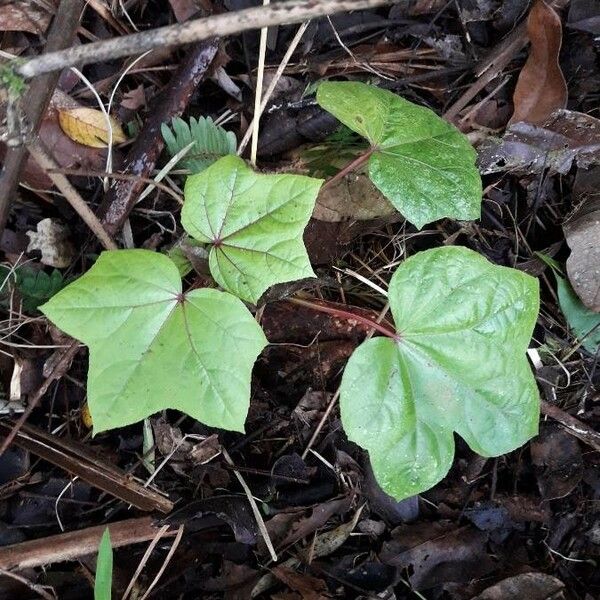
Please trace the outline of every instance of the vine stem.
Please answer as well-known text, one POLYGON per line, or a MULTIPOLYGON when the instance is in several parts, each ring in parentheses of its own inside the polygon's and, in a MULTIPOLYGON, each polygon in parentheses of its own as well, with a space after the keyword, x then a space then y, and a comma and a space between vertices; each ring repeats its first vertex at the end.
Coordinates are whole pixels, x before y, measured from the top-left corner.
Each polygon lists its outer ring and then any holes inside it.
POLYGON ((317 303, 297 298, 290 298, 289 302, 312 309, 313 310, 333 315, 344 319, 357 321, 369 328, 375 330, 396 342, 400 341, 400 336, 396 333, 385 327, 379 323, 368 318, 351 312, 329 306, 322 305, 317 303))
POLYGON ((344 178, 345 176, 359 168, 362 165, 367 162, 370 157, 378 148, 374 146, 368 149, 367 151, 351 161, 344 167, 333 177, 325 182, 322 187, 321 190, 328 188, 344 178))

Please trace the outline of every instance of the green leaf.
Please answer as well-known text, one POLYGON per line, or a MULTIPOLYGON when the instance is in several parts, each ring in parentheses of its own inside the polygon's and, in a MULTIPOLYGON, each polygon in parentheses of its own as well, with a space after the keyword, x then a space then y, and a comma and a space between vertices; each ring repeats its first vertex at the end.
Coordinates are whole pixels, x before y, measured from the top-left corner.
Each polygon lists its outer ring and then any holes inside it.
POLYGON ((579 298, 568 281, 560 276, 555 270, 554 273, 557 283, 557 290, 560 307, 572 332, 586 350, 592 354, 596 354, 600 347, 600 314, 593 312, 584 305, 579 298))
POLYGON ((170 155, 174 156, 193 141, 194 145, 181 161, 180 165, 194 173, 199 173, 223 156, 236 153, 237 142, 234 132, 228 132, 214 123, 210 117, 190 118, 189 124, 177 117, 172 120, 172 132, 166 123, 161 125, 161 131, 170 155))
POLYGON ((112 590, 113 552, 111 545, 110 535, 108 527, 104 531, 99 545, 96 568, 94 591, 94 600, 111 600, 112 590))
POLYGON ((546 264, 551 267, 557 283, 557 291, 559 304, 570 330, 586 350, 592 354, 596 354, 600 347, 600 314, 593 312, 584 305, 572 287, 569 281, 563 277, 563 271, 559 262, 540 252, 534 253, 546 264))
POLYGON ((340 398, 342 421, 349 438, 369 451, 376 479, 387 493, 399 499, 411 496, 428 489, 442 479, 451 466, 454 450, 453 430, 458 433, 481 456, 497 456, 515 449, 536 434, 539 414, 539 399, 535 381, 525 355, 539 308, 538 281, 520 271, 494 265, 473 251, 458 247, 443 247, 419 253, 402 264, 392 278, 389 289, 389 301, 397 330, 397 339, 379 337, 363 342, 351 357, 342 378, 340 398))
POLYGON ((255 360, 267 342, 262 330, 241 301, 229 294, 212 289, 193 290, 183 294, 181 280, 176 266, 167 256, 145 250, 104 251, 90 270, 40 308, 48 318, 67 333, 89 346, 88 401, 95 432, 128 425, 166 408, 180 410, 210 426, 242 431, 249 404, 251 371, 255 360))
POLYGON ((475 165, 476 153, 467 138, 452 125, 444 121, 429 109, 414 104, 388 91, 357 82, 324 82, 318 87, 317 100, 320 105, 348 127, 366 138, 375 149, 369 160, 369 177, 379 189, 406 218, 420 229, 427 223, 446 217, 463 220, 477 219, 480 215, 482 189, 480 175, 475 165))
POLYGON ((200 174, 188 177, 185 186, 185 201, 181 217, 182 225, 190 235, 201 243, 210 244, 209 266, 214 279, 225 289, 246 301, 256 303, 266 289, 271 285, 314 276, 302 238, 302 233, 310 218, 322 181, 305 176, 284 174, 270 175, 256 173, 237 156, 226 156, 200 174))
POLYGON ((0 266, 0 304, 6 304, 10 294, 10 288, 16 286, 20 294, 22 303, 22 310, 27 313, 35 312, 40 305, 48 300, 65 286, 65 282, 62 273, 55 269, 49 274, 41 270, 35 269, 28 265, 22 265, 12 271, 4 266, 0 266))

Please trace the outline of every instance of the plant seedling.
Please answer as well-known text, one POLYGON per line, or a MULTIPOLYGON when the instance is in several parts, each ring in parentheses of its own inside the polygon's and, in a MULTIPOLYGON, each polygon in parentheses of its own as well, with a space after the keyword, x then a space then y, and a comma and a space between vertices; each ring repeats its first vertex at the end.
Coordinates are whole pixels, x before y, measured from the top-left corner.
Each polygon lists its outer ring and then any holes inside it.
POLYGON ((367 161, 369 177, 375 185, 408 220, 420 229, 426 224, 445 217, 464 220, 479 219, 482 189, 480 175, 475 165, 476 153, 467 138, 452 125, 442 120, 431 110, 414 104, 391 92, 358 82, 325 82, 320 85, 317 92, 317 102, 345 125, 368 140, 371 148, 348 166, 353 169, 367 161))
POLYGON ((99 545, 97 558, 95 579, 94 592, 94 600, 111 600, 112 594, 113 553, 108 526, 104 531, 99 545))
MULTIPOLYGON (((88 401, 96 432, 136 422, 164 408, 176 408, 213 427, 242 431, 249 404, 252 365, 268 341, 242 300, 255 304, 270 285, 314 276, 301 238, 323 181, 299 175, 255 173, 237 156, 226 156, 186 181, 182 225, 195 240, 208 246, 210 273, 223 291, 206 288, 184 292, 177 265, 166 256, 143 250, 106 251, 88 272, 40 308, 57 325, 89 346, 88 401)), ((399 499, 422 492, 437 483, 450 468, 454 451, 453 431, 459 434, 476 453, 492 457, 516 449, 537 432, 539 397, 525 354, 539 308, 538 280, 514 269, 496 266, 468 248, 444 247, 422 252, 405 261, 392 276, 388 297, 397 330, 390 331, 373 322, 373 329, 385 335, 362 343, 348 361, 340 389, 342 422, 349 438, 369 450, 377 480, 386 492, 399 499)), ((465 136, 430 112, 390 93, 360 84, 325 83, 319 88, 318 101, 347 125, 371 141, 372 148, 363 155, 374 183, 417 227, 443 216, 465 219, 478 217, 482 185, 474 165, 474 153, 465 136)))

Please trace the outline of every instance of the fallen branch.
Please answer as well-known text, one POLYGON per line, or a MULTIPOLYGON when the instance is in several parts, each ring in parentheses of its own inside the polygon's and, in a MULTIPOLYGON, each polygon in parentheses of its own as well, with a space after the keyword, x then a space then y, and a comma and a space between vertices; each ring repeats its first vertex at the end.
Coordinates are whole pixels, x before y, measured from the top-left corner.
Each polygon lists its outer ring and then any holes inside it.
MULTIPOLYGON (((28 424, 23 424, 14 439, 14 444, 32 453, 114 497, 145 511, 157 510, 164 513, 170 512, 174 504, 166 497, 154 490, 146 487, 129 474, 98 456, 85 445, 74 440, 60 438, 28 424)), ((14 424, 7 422, 0 422, 0 434, 8 435, 12 433, 14 424)))
POLYGON ((225 36, 251 30, 271 26, 298 23, 314 18, 346 11, 366 9, 399 2, 401 0, 290 0, 262 7, 257 7, 221 14, 120 37, 70 48, 66 50, 47 53, 16 66, 15 72, 25 78, 31 78, 41 74, 77 65, 82 65, 135 55, 157 48, 174 47, 197 42, 218 36, 225 36))
MULTIPOLYGON (((149 541, 155 538, 161 528, 161 524, 155 524, 151 517, 130 519, 107 525, 102 525, 80 530, 24 542, 0 548, 0 570, 18 570, 72 560, 97 553, 100 540, 104 530, 108 527, 113 548, 149 541)), ((164 535, 171 537, 176 536, 177 530, 167 531, 164 535)))

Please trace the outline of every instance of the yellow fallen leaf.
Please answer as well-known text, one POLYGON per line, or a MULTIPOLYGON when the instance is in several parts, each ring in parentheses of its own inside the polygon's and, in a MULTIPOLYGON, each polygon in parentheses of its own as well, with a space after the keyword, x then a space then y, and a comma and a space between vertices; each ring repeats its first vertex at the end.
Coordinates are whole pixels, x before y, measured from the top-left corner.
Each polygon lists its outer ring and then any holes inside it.
MULTIPOLYGON (((102 111, 89 108, 84 107, 66 110, 59 110, 58 117, 60 126, 66 135, 74 141, 86 146, 97 148, 102 148, 107 146, 109 138, 109 132, 107 126, 106 117, 102 111)), ((113 144, 121 143, 128 140, 119 122, 111 116, 109 118, 111 123, 113 144)))
POLYGON ((88 404, 86 401, 81 410, 81 419, 85 427, 89 429, 93 428, 93 424, 91 415, 88 404))

